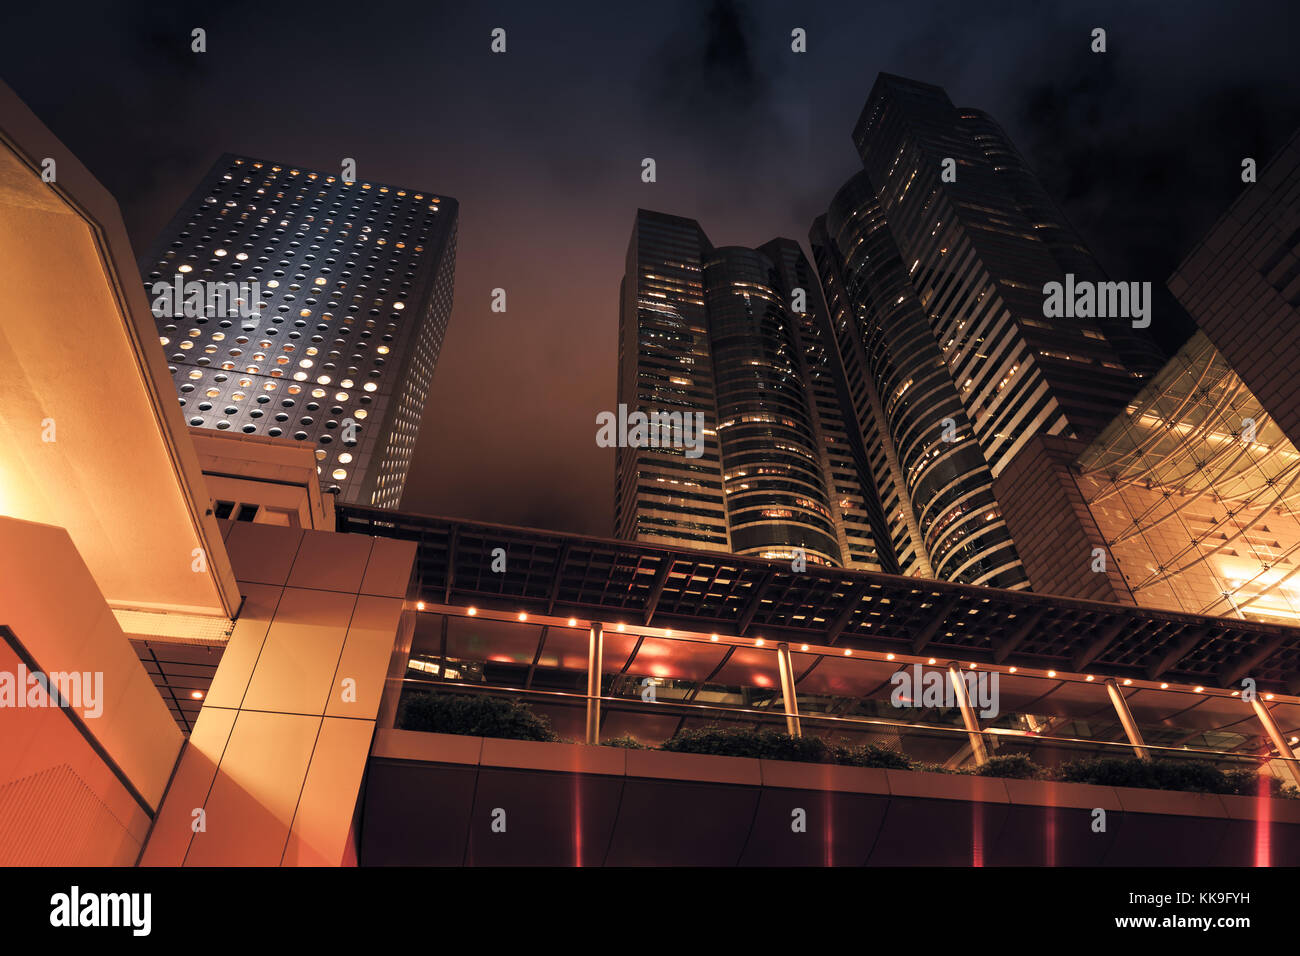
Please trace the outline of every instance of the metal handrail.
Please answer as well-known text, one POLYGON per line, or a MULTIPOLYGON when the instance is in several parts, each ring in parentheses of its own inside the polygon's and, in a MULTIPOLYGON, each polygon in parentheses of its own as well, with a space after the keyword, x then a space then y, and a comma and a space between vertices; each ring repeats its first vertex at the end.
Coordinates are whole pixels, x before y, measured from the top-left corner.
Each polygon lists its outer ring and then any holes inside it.
MULTIPOLYGON (((435 688, 451 693, 558 698, 584 704, 590 700, 626 707, 677 710, 689 712, 714 712, 758 719, 783 720, 786 714, 778 711, 714 704, 667 700, 649 704, 637 698, 593 696, 584 693, 513 687, 502 685, 468 685, 434 679, 403 677, 401 684, 435 688)), ((1008 738, 1036 743, 1070 745, 1101 749, 1109 748, 1134 755, 1139 748, 1126 741, 1107 741, 1095 739, 1044 735, 1007 728, 987 728, 977 731, 981 736, 1003 742, 1008 738)), ((882 720, 877 718, 823 715, 800 713, 800 721, 818 721, 835 725, 847 725, 950 734, 957 738, 969 738, 970 734, 964 727, 882 720)), ((1286 758, 1184 747, 1144 744, 1141 749, 1185 758, 1194 757, 1259 765, 1274 761, 1288 762, 1286 758)))

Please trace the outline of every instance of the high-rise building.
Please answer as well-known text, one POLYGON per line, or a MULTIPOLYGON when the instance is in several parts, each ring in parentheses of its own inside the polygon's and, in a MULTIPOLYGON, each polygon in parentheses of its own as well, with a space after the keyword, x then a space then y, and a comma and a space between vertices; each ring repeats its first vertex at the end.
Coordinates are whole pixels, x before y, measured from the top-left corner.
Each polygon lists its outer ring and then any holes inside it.
MULTIPOLYGON (((852 133, 864 167, 841 188, 809 236, 828 306, 841 377, 880 502, 887 540, 901 572, 1014 589, 1029 585, 994 480, 1041 434, 1074 443, 1094 439, 1160 365, 1160 352, 1128 315, 1056 317, 1044 306, 1047 286, 1107 283, 1103 271, 997 124, 979 110, 955 108, 941 88, 882 73, 852 133)), ((1010 494, 1020 485, 1003 483, 1010 494)))
POLYGON ((991 472, 978 445, 971 440, 972 428, 924 311, 910 285, 887 226, 864 175, 859 173, 835 196, 828 215, 815 221, 811 238, 832 322, 837 361, 882 507, 887 536, 901 572, 977 584, 1023 588, 1025 578, 993 493, 991 472))
POLYGON ((703 261, 708 242, 696 221, 640 209, 628 249, 620 296, 618 403, 628 409, 651 409, 667 414, 704 415, 701 455, 687 458, 683 449, 658 447, 618 448, 616 453, 615 532, 620 538, 730 551, 718 448, 713 373, 704 302, 703 261))
POLYGON ((877 548, 875 542, 887 529, 878 496, 872 487, 865 453, 856 430, 852 429, 851 406, 835 356, 835 344, 826 304, 815 271, 797 243, 789 239, 775 239, 759 248, 775 265, 786 290, 803 289, 807 296, 804 312, 791 311, 801 372, 815 406, 813 426, 818 435, 817 446, 823 450, 827 487, 831 494, 830 505, 839 535, 841 552, 849 567, 877 567, 895 574, 901 570, 890 548, 877 548))
POLYGON ((980 111, 955 107, 941 88, 883 73, 875 84, 852 134, 869 184, 899 255, 906 279, 930 327, 992 474, 996 476, 1034 434, 1044 433, 1088 440, 1098 434, 1159 365, 1161 357, 1128 316, 1047 318, 1044 293, 1048 283, 1104 282, 1104 274, 996 123, 980 111))
POLYGON ((633 231, 622 288, 619 393, 622 414, 702 416, 702 442, 693 450, 670 443, 620 443, 616 455, 615 524, 619 537, 775 558, 792 558, 801 552, 810 563, 880 569, 869 512, 877 507, 870 486, 864 484, 841 412, 818 311, 823 309, 811 268, 794 241, 777 239, 760 248, 713 247, 696 221, 640 210, 633 231))
POLYGON ((395 509, 399 503, 452 306, 458 207, 456 200, 422 191, 360 181, 242 156, 222 155, 139 264, 186 420, 193 426, 294 439, 314 447, 322 489, 350 502, 395 509))

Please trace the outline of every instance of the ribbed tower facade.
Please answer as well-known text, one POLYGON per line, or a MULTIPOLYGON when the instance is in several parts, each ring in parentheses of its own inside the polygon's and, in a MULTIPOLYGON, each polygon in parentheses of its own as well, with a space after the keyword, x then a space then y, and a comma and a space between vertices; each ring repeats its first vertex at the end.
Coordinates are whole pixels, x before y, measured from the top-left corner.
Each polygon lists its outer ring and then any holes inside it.
POLYGON ((698 457, 689 457, 683 448, 618 446, 616 457, 615 520, 619 537, 782 559, 804 556, 808 563, 880 569, 868 515, 873 493, 861 480, 826 365, 827 358, 814 317, 820 302, 811 268, 794 242, 778 239, 761 248, 713 247, 695 221, 642 210, 638 215, 629 249, 621 306, 619 404, 645 414, 679 412, 703 415, 705 441, 698 457))
POLYGON ((852 133, 866 177, 899 254, 907 282, 921 307, 994 477, 1033 435, 1043 433, 1089 440, 1099 433, 1160 365, 1160 355, 1128 318, 1044 318, 1044 287, 1050 282, 1103 279, 1102 272, 997 124, 980 111, 956 108, 941 88, 882 73, 852 133))
POLYGON ((139 264, 188 424, 296 440, 314 446, 322 488, 348 502, 392 508, 399 505, 453 300, 458 204, 448 197, 366 181, 345 182, 343 177, 241 156, 222 156, 139 264))
MULTIPOLYGON (((1029 582, 998 497, 998 476, 1040 435, 1086 444, 1100 433, 1163 362, 1159 351, 1128 314, 1058 316, 1044 305, 1052 282, 1064 287, 1109 282, 1100 266, 998 125, 982 111, 955 107, 939 87, 881 74, 852 133, 864 169, 849 180, 814 224, 809 238, 825 295, 838 372, 884 516, 878 540, 886 541, 902 573, 1009 588, 1027 587, 1029 582)), ((1001 493, 1011 494, 1023 484, 1004 482, 1001 493)))
POLYGON ((815 222, 810 239, 826 292, 840 365, 885 515, 890 541, 902 573, 1001 587, 1023 587, 1026 579, 992 491, 992 478, 950 374, 865 175, 859 173, 844 186, 831 203, 830 213, 815 222))

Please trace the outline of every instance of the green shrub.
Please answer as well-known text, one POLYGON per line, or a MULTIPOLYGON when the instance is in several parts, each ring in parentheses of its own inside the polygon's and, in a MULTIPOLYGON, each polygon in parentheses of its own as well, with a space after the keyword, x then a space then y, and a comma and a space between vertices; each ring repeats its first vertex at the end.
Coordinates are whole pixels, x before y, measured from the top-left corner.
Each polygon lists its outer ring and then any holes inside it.
POLYGON ((433 693, 410 694, 403 702, 398 724, 402 729, 465 735, 540 741, 555 741, 559 739, 546 718, 536 714, 525 704, 510 699, 484 695, 468 695, 433 693))
POLYGON ((1260 782, 1263 781, 1264 787, 1263 793, 1268 796, 1292 799, 1300 798, 1300 791, 1269 774, 1262 774, 1252 769, 1235 769, 1223 772, 1231 790, 1227 792, 1245 796, 1256 796, 1260 794, 1260 782))
POLYGON ((1104 757, 1067 762, 1056 769, 1055 778, 1062 781, 1087 783, 1109 786, 1224 794, 1247 792, 1254 794, 1258 786, 1255 771, 1241 770, 1225 772, 1207 762, 1164 758, 1145 761, 1134 758, 1104 757))
POLYGON ((1108 786, 1150 788, 1154 787, 1154 778, 1146 762, 1134 758, 1101 757, 1082 759, 1063 763, 1057 767, 1054 776, 1060 781, 1094 784, 1108 786))
POLYGON ((1019 779, 1042 779, 1045 775, 1045 770, 1033 761, 1027 754, 1021 753, 990 756, 986 763, 974 769, 973 773, 978 776, 1019 779))
POLYGON ((854 746, 840 743, 831 745, 831 758, 834 763, 843 765, 874 768, 908 770, 916 768, 914 762, 904 755, 883 745, 870 743, 854 746))
POLYGON ((672 752, 706 754, 821 763, 828 761, 830 749, 823 739, 815 737, 798 737, 774 731, 710 726, 705 728, 682 730, 663 743, 661 749, 672 752))
POLYGON ((1234 787, 1224 772, 1211 764, 1200 760, 1156 759, 1151 762, 1159 789, 1209 793, 1234 793, 1234 787))
POLYGON ((629 734, 625 734, 600 741, 601 745, 621 748, 626 749, 640 750, 651 749, 629 734))

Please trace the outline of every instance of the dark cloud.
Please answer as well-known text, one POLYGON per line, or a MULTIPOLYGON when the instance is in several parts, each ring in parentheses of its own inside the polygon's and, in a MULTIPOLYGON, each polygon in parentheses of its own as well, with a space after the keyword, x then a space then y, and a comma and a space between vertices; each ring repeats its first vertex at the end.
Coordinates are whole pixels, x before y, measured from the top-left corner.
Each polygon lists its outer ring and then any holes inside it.
POLYGON ((1177 346, 1195 327, 1163 285, 1193 246, 1245 187, 1240 178, 1242 158, 1254 157, 1261 167, 1300 122, 1300 106, 1283 87, 1231 80, 1214 88, 1193 83, 1181 99, 1158 105, 1141 99, 1142 82, 1110 60, 1084 52, 1026 87, 1019 101, 1011 106, 1010 119, 1023 131, 1018 145, 1101 261, 1117 278, 1152 281, 1160 292, 1153 332, 1167 349, 1177 346))
POLYGON ((685 18, 673 27, 643 68, 642 86, 646 117, 659 131, 689 141, 711 159, 735 162, 747 154, 749 167, 765 165, 770 159, 771 145, 780 149, 786 138, 773 98, 780 78, 780 61, 768 51, 757 48, 759 32, 752 10, 732 0, 711 0, 707 5, 685 6, 685 18), (767 153, 755 153, 758 146, 768 146, 767 153))

